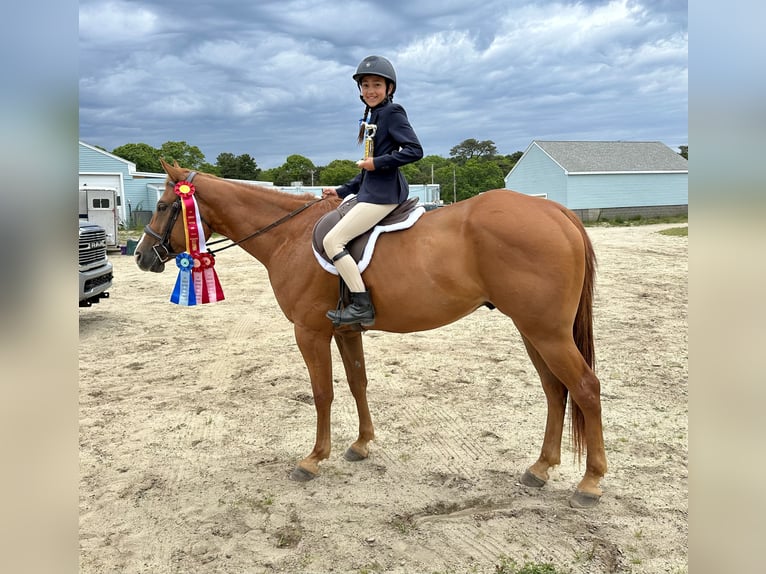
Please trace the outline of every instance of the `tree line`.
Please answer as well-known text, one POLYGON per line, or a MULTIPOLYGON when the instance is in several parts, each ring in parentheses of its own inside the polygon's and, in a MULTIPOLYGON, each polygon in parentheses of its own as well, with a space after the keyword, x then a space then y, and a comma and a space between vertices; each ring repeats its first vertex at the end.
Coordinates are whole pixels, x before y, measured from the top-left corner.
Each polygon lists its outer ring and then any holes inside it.
MULTIPOLYGON (((170 162, 176 161, 184 167, 232 179, 271 181, 278 186, 290 186, 295 182, 315 186, 338 186, 353 178, 359 171, 354 160, 333 160, 325 166, 317 166, 307 157, 296 154, 288 156, 281 166, 264 170, 259 168, 255 159, 248 154, 235 155, 227 152, 218 154, 215 164, 208 163, 200 149, 183 141, 167 141, 158 149, 144 143, 129 143, 113 149, 110 153, 134 163, 139 172, 162 173, 160 158, 170 162)), ((446 203, 463 200, 487 190, 505 187, 504 179, 521 157, 523 152, 517 151, 508 155, 498 154, 496 146, 492 140, 467 139, 450 149, 450 156, 446 158, 436 155, 429 155, 416 162, 403 166, 402 171, 410 184, 440 184, 440 197, 446 203)), ((680 146, 680 155, 688 160, 688 146, 680 146)))
MULTIPOLYGON (((255 159, 249 154, 236 155, 227 152, 219 153, 214 164, 209 163, 199 148, 184 141, 167 141, 159 149, 144 143, 128 143, 113 149, 110 153, 134 163, 139 172, 162 173, 160 158, 170 162, 176 161, 182 166, 226 178, 236 179, 269 181, 278 186, 289 186, 299 181, 304 185, 325 186, 341 185, 354 177, 360 171, 353 160, 334 160, 324 166, 317 166, 307 157, 296 154, 288 156, 282 165, 269 169, 260 169, 255 159)), ((467 139, 450 149, 450 158, 433 155, 429 155, 416 162, 403 166, 402 171, 410 184, 439 184, 443 201, 448 202, 465 199, 486 190, 504 187, 504 179, 522 155, 521 150, 509 155, 498 154, 495 144, 490 140, 467 139)))

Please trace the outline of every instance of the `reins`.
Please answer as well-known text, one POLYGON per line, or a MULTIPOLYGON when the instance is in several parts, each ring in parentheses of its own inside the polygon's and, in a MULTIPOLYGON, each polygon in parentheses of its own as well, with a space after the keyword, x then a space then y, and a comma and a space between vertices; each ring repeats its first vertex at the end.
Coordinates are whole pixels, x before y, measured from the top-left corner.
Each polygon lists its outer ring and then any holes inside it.
MULTIPOLYGON (((294 217, 313 205, 325 199, 323 196, 307 203, 277 220, 239 240, 235 241, 225 237, 224 238, 207 243, 209 254, 214 254, 235 246, 267 232, 294 217), (209 247, 226 241, 231 241, 231 244, 225 246, 220 248, 211 250, 209 247)), ((205 223, 214 231, 216 231, 206 221, 205 223)))
MULTIPOLYGON (((275 221, 239 240, 235 241, 227 237, 206 243, 207 252, 212 255, 261 235, 291 219, 313 205, 325 199, 324 197, 320 197, 305 204, 275 221), (229 240, 231 244, 225 246, 217 249, 210 249, 210 246, 221 243, 229 240)), ((164 262, 168 259, 171 251, 170 242, 170 234, 180 211, 181 211, 180 196, 171 206, 172 213, 164 232, 162 235, 156 232, 147 224, 144 229, 145 233, 160 241, 153 248, 159 259, 164 262), (160 253, 160 249, 164 251, 164 254, 160 253)), ((202 222, 206 225, 215 233, 215 229, 200 215, 202 222)), ((190 182, 196 173, 192 171, 186 178, 190 182)))

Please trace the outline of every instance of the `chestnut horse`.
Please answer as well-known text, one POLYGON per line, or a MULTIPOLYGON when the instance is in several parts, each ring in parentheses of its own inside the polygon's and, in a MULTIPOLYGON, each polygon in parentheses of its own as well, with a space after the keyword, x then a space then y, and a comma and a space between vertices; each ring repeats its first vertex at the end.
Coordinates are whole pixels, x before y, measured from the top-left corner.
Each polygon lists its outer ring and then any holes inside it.
MULTIPOLYGON (((485 304, 510 317, 520 333, 529 356, 541 380, 548 406, 544 437, 539 458, 522 474, 521 483, 539 488, 547 482, 550 468, 559 464, 566 406, 569 395, 572 443, 578 458, 586 452, 586 470, 569 501, 575 507, 594 506, 602 494, 599 483, 607 469, 602 428, 599 381, 594 372, 592 306, 596 258, 589 237, 576 215, 556 202, 505 190, 494 190, 424 214, 413 228, 379 236, 373 259, 363 274, 376 310, 375 330, 404 333, 433 329, 458 320, 485 304)), ((324 313, 337 306, 339 281, 319 265, 312 250, 312 230, 319 218, 339 206, 338 198, 318 199, 312 195, 296 195, 196 172, 162 162, 168 177, 164 191, 135 251, 135 261, 142 271, 162 272, 167 261, 185 249, 184 227, 178 212, 174 184, 194 176, 195 195, 206 239, 215 232, 237 243, 265 266, 280 309, 294 326, 295 339, 308 369, 317 415, 316 441, 312 452, 295 467, 290 478, 307 481, 319 475, 319 463, 331 454, 330 412, 333 399, 331 340, 335 339, 358 411, 359 423, 358 437, 343 455, 349 460, 366 459, 374 432, 366 395, 367 381, 361 331, 345 325, 336 329, 324 313)))

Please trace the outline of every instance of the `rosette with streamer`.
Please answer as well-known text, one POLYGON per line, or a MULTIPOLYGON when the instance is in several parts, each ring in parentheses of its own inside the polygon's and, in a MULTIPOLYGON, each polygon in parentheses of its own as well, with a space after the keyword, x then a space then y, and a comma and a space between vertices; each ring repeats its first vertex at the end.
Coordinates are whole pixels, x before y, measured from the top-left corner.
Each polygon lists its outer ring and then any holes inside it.
POLYGON ((196 299, 198 303, 206 303, 204 296, 202 265, 199 253, 193 253, 192 256, 193 260, 192 273, 192 277, 196 299))
POLYGON ((214 268, 215 260, 211 253, 205 253, 200 256, 203 280, 203 292, 202 299, 203 303, 212 302, 216 302, 224 299, 223 292, 217 275, 214 268))
POLYGON ((187 252, 178 256, 179 276, 171 298, 171 302, 188 306, 204 303, 222 301, 224 297, 221 286, 214 268, 214 258, 212 253, 206 252, 204 233, 199 232, 202 228, 202 223, 194 194, 196 190, 194 185, 190 181, 195 174, 192 172, 189 177, 189 181, 180 181, 174 186, 174 191, 181 201, 187 252))
POLYGON ((192 271, 194 264, 193 257, 187 253, 181 253, 176 256, 176 264, 180 270, 171 297, 170 301, 177 304, 187 306, 192 306, 197 304, 197 300, 192 278, 192 271))

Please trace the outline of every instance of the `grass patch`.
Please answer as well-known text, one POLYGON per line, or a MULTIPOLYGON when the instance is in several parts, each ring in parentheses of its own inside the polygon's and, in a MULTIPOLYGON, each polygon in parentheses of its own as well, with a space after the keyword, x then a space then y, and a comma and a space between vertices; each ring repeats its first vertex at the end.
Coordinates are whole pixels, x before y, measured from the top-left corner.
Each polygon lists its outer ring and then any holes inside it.
POLYGON ((301 540, 304 533, 303 529, 300 525, 288 524, 277 529, 273 537, 274 537, 277 548, 296 548, 301 540))
POLYGON ((659 231, 660 234, 668 236, 681 237, 688 237, 688 226, 684 227, 671 228, 659 231))
POLYGON ((507 557, 500 557, 500 563, 495 566, 494 574, 565 574, 563 571, 559 570, 551 563, 536 563, 528 562, 519 567, 514 560, 507 557))

